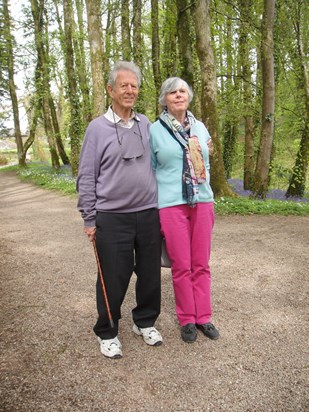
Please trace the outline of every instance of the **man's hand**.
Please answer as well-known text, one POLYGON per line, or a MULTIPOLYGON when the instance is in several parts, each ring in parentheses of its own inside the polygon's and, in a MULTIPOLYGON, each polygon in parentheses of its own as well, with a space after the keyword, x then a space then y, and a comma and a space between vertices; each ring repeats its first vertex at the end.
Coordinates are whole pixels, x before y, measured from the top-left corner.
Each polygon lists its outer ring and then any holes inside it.
POLYGON ((96 227, 84 227, 84 232, 88 237, 89 241, 91 242, 95 240, 96 227))

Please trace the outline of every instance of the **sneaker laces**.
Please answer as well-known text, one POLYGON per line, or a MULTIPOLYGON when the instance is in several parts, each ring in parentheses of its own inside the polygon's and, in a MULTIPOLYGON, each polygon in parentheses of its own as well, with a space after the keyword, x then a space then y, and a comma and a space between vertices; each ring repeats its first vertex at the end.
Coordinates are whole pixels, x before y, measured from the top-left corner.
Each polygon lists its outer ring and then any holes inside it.
POLYGON ((102 344, 108 348, 108 349, 112 349, 113 347, 120 348, 121 348, 121 345, 118 339, 116 338, 114 338, 113 341, 106 344, 107 343, 103 344, 105 343, 102 344))
POLYGON ((149 337, 151 337, 151 335, 157 335, 158 333, 156 329, 154 328, 149 328, 150 330, 148 332, 149 337))

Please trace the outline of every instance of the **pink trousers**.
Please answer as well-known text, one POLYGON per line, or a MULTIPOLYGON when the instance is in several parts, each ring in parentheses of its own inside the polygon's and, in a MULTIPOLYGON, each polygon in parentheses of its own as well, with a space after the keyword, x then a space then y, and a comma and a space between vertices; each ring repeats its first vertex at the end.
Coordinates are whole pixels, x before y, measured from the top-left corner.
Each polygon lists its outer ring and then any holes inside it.
POLYGON ((209 265, 211 246, 211 238, 214 221, 214 208, 213 203, 198 203, 193 209, 187 205, 181 205, 159 209, 162 235, 166 238, 166 246, 171 263, 172 276, 175 299, 177 317, 181 326, 191 323, 204 324, 210 322, 212 313, 211 304, 211 275, 209 265))

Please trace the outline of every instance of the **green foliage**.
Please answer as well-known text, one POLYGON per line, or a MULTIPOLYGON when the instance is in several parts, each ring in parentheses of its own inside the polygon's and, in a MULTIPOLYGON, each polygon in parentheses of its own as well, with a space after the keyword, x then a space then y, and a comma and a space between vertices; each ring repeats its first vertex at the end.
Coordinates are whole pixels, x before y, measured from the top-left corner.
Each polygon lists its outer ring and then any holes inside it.
MULTIPOLYGON (((215 211, 217 215, 249 215, 253 214, 268 215, 309 215, 309 203, 302 202, 267 200, 262 201, 239 197, 235 198, 221 198, 215 199, 215 211)), ((27 168, 20 168, 16 166, 7 167, 0 170, 15 170, 21 180, 30 182, 45 189, 54 190, 66 195, 72 195, 76 196, 76 178, 72 177, 71 171, 69 167, 62 167, 57 171, 53 169, 50 165, 43 163, 31 163, 27 168)))
POLYGON ((75 188, 76 182, 76 178, 72 177, 70 168, 66 167, 62 167, 58 170, 56 170, 50 166, 46 164, 31 164, 26 168, 18 168, 17 173, 21 180, 31 182, 38 186, 42 187, 46 189, 53 190, 69 195, 76 194, 76 190, 75 188))
POLYGON ((267 200, 256 200, 245 198, 220 198, 215 200, 215 210, 217 215, 232 215, 230 214, 247 215, 255 214, 264 215, 303 215, 309 215, 309 203, 302 202, 300 203, 291 201, 267 200))
POLYGON ((7 49, 6 45, 7 35, 7 31, 5 27, 4 18, 4 12, 3 5, 0 9, 0 96, 2 97, 7 94, 8 94, 8 87, 9 89, 7 74, 7 49))
POLYGON ((272 185, 278 189, 284 190, 287 188, 292 171, 292 169, 288 167, 283 166, 282 164, 276 164, 272 166, 271 171, 271 179, 272 185))
POLYGON ((8 160, 5 156, 1 155, 0 156, 0 164, 1 166, 6 165, 8 164, 8 160))

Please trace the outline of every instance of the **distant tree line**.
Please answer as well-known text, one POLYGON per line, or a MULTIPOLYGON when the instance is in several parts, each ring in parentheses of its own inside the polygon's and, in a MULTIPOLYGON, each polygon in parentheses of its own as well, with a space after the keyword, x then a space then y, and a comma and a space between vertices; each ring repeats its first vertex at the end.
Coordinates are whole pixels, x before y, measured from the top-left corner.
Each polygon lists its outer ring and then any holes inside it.
MULTIPOLYGON (((19 165, 26 166, 26 152, 39 143, 38 128, 43 128, 49 147, 51 163, 54 168, 59 168, 61 164, 71 164, 73 176, 77 174, 80 149, 85 129, 90 120, 102 114, 109 103, 106 93, 107 76, 113 63, 120 59, 133 61, 142 69, 143 81, 136 110, 144 113, 153 121, 159 113, 158 95, 161 84, 168 76, 184 77, 195 93, 190 109, 205 123, 213 139, 214 152, 211 157, 212 179, 211 184, 216 196, 232 196, 233 192, 227 182, 233 171, 236 150, 241 146, 244 189, 251 190, 256 198, 265 198, 269 187, 274 161, 279 155, 276 151, 278 141, 294 149, 286 196, 304 196, 308 167, 309 125, 309 79, 308 74, 309 22, 309 9, 306 0, 234 0, 230 1, 190 0, 63 0, 23 0, 17 17, 9 0, 2 0, 0 35, 0 96, 11 101, 19 165), (21 136, 18 99, 14 77, 19 69, 26 73, 22 102, 27 110, 28 134, 24 142, 21 136), (21 46, 14 34, 17 28, 23 31, 24 40, 21 46)), ((8 114, 3 108, 0 117, 1 125, 8 114)))

